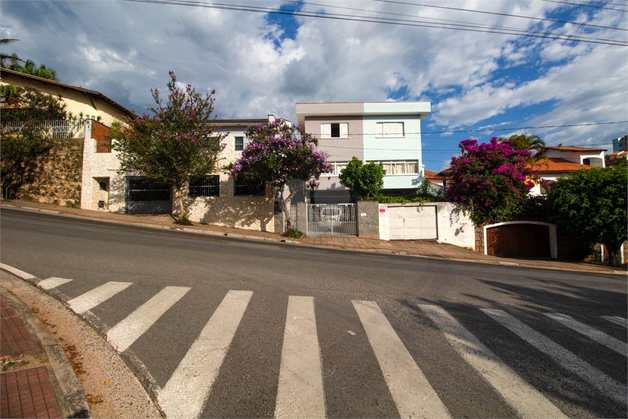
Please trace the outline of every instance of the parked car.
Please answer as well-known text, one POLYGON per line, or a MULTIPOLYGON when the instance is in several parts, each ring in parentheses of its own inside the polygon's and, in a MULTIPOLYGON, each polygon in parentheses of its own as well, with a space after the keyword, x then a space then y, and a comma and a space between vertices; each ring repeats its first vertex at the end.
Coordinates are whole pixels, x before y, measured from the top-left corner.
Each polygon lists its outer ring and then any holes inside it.
POLYGON ((322 209, 320 217, 320 221, 330 224, 336 224, 340 222, 340 210, 339 208, 331 207, 326 207, 322 209))

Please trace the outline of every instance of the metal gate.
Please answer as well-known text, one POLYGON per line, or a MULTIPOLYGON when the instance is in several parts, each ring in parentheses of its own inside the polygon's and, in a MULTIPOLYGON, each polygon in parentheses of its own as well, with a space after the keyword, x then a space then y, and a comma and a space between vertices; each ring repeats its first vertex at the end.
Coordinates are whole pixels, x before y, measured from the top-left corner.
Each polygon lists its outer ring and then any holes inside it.
POLYGON ((149 213, 156 214, 172 212, 172 188, 169 186, 144 177, 127 177, 126 202, 126 212, 130 214, 144 214, 149 213))
POLYGON ((308 223, 308 228, 307 235, 312 236, 322 236, 326 235, 337 236, 353 236, 357 235, 357 230, 356 203, 347 203, 345 204, 308 204, 308 211, 307 215, 308 223))

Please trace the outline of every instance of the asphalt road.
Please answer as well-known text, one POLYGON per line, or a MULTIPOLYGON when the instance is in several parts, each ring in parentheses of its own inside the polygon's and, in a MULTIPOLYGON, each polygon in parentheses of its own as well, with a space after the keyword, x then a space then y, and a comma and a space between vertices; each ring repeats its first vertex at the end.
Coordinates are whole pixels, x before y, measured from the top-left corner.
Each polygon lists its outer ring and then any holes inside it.
POLYGON ((105 223, 3 208, 1 215, 1 262, 42 278, 72 279, 48 291, 71 306, 122 348, 121 353, 171 416, 236 417, 309 416, 321 414, 330 417, 396 417, 410 415, 466 417, 520 417, 529 406, 540 406, 535 415, 546 416, 551 412, 572 417, 626 417, 626 326, 609 321, 604 316, 627 318, 626 277, 583 274, 303 247, 281 243, 256 242, 105 223), (563 314, 589 328, 589 337, 577 330, 545 313, 563 314), (100 302, 94 304, 94 290, 112 282, 118 288, 100 302), (138 309, 149 303, 157 304, 143 311, 138 309))

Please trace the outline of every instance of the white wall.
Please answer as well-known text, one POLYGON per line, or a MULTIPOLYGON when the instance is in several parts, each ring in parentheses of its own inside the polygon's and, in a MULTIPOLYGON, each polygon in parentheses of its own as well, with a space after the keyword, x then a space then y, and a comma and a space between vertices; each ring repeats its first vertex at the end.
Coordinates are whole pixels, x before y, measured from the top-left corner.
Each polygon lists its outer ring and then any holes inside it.
MULTIPOLYGON (((474 224, 468 216, 464 214, 462 210, 458 204, 446 202, 438 202, 436 203, 414 204, 406 204, 402 206, 405 207, 436 206, 437 241, 471 249, 475 249, 475 239, 474 224)), ((389 206, 399 207, 399 204, 379 204, 379 235, 381 240, 390 240, 391 224, 395 221, 390 219, 391 213, 389 210, 389 206)), ((416 227, 414 224, 418 223, 422 219, 420 211, 407 211, 403 214, 416 214, 416 217, 407 217, 404 222, 411 229, 416 227)))

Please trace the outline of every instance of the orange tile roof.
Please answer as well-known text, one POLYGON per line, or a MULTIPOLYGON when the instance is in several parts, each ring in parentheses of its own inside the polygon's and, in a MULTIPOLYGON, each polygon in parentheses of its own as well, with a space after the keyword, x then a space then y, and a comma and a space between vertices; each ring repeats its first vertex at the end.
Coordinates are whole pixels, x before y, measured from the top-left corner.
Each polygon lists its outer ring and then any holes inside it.
POLYGON ((438 173, 432 171, 426 170, 424 170, 424 174, 426 178, 431 179, 435 179, 439 178, 438 173))
POLYGON ((573 146, 549 146, 545 148, 548 149, 552 150, 573 151, 585 151, 583 152, 592 151, 606 151, 606 149, 596 148, 575 147, 573 146))
POLYGON ((576 163, 560 158, 543 158, 535 163, 534 168, 536 170, 540 173, 551 172, 566 172, 577 171, 581 169, 589 170, 596 167, 576 163))

